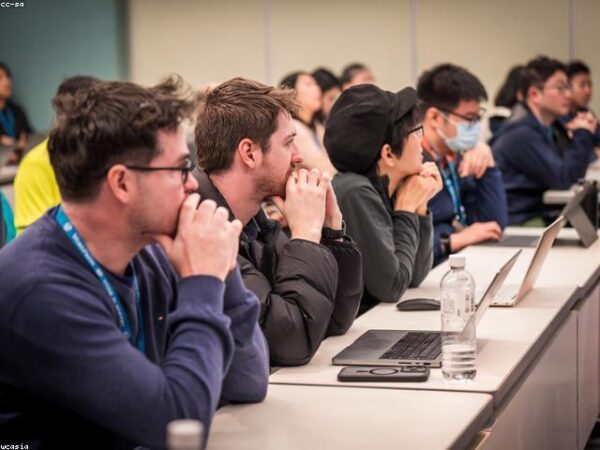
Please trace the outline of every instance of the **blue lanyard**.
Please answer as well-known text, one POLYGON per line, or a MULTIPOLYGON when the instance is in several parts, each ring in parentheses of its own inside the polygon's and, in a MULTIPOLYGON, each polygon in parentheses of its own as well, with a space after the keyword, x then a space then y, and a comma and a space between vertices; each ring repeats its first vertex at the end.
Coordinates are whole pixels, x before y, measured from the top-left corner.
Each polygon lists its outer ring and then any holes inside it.
POLYGON ((145 349, 145 341, 140 301, 140 293, 138 280, 134 270, 132 268, 136 297, 136 306, 138 317, 138 327, 137 342, 134 341, 129 320, 119 296, 110 283, 104 271, 91 254, 85 243, 63 210, 61 205, 56 210, 56 221, 88 264, 92 271, 97 277, 109 296, 117 312, 118 319, 120 328, 122 332, 133 346, 137 347, 140 352, 144 353, 145 349))
POLYGON ((438 164, 445 186, 452 200, 454 213, 456 218, 463 226, 467 226, 466 212, 460 197, 460 186, 457 174, 454 165, 453 161, 448 161, 449 175, 447 170, 443 168, 441 164, 438 164))
POLYGON ((12 138, 17 138, 15 128, 15 119, 14 114, 12 110, 8 105, 4 110, 0 112, 0 123, 3 127, 7 135, 14 137, 12 138))

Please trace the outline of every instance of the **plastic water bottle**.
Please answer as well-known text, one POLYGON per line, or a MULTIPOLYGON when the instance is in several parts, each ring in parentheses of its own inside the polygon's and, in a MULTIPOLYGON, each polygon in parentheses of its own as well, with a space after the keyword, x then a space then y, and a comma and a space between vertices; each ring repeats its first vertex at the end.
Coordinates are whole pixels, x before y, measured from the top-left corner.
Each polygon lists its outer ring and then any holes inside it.
POLYGON ((170 450, 201 450, 202 446, 202 442, 203 424, 197 420, 187 419, 183 419, 170 422, 167 427, 167 448, 170 450))
POLYGON ((476 349, 475 304, 474 300, 475 284, 474 280, 470 273, 465 270, 465 257, 461 255, 451 255, 449 259, 450 271, 445 274, 440 283, 442 292, 441 310, 442 324, 442 372, 445 379, 450 380, 466 380, 475 378, 476 372, 476 349))

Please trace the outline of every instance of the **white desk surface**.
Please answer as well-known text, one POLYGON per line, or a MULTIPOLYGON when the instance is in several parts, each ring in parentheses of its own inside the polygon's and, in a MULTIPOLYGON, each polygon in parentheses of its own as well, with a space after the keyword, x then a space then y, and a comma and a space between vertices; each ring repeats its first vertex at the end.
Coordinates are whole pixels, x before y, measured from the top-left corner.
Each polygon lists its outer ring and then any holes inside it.
POLYGON ((208 449, 254 449, 258 450, 281 449, 397 449, 401 448, 428 449, 465 448, 492 416, 492 399, 490 395, 421 391, 344 388, 309 386, 290 386, 270 385, 266 400, 260 404, 227 406, 219 410, 214 419, 209 438, 208 449))
MULTIPOLYGON (((455 391, 489 393, 493 395, 495 405, 499 405, 551 337, 575 302, 579 299, 581 287, 597 279, 600 260, 600 239, 590 249, 563 247, 556 247, 551 250, 534 288, 515 308, 489 308, 477 329, 478 339, 477 375, 474 381, 463 383, 451 383, 444 380, 440 369, 432 369, 430 379, 424 383, 377 383, 376 388, 455 391)), ((329 385, 334 386, 350 385, 366 387, 367 383, 339 383, 336 377, 341 367, 331 365, 331 358, 369 329, 409 329, 440 330, 440 311, 419 311, 401 312, 396 309, 394 304, 380 304, 358 318, 345 335, 325 339, 312 361, 303 367, 281 368, 270 376, 270 383, 279 384, 329 385)), ((467 267, 475 277, 478 287, 485 287, 491 280, 496 270, 515 252, 516 248, 475 246, 464 251, 467 258, 467 267)), ((440 296, 439 281, 448 268, 447 262, 435 268, 419 288, 407 290, 404 298, 440 296)), ((506 283, 519 282, 533 254, 533 249, 524 249, 506 283)), ((512 234, 539 234, 541 229, 511 230, 512 234)), ((563 230, 562 235, 570 236, 573 230, 563 230)))

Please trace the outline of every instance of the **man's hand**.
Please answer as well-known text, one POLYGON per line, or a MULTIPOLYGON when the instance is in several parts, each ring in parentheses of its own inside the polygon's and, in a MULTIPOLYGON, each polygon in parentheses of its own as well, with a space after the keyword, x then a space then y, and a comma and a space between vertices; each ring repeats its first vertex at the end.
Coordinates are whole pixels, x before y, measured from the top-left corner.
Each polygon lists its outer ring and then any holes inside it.
POLYGON ((499 240, 502 235, 502 230, 498 223, 494 221, 488 222, 479 222, 471 225, 458 232, 454 233, 450 235, 450 248, 452 252, 458 251, 470 245, 489 240, 499 240))
POLYGON ((300 238, 317 243, 320 243, 322 228, 324 224, 327 192, 330 187, 330 175, 324 178, 318 169, 314 169, 309 172, 305 169, 300 169, 297 173, 293 173, 287 180, 285 201, 280 197, 274 197, 270 199, 279 209, 286 218, 290 228, 292 239, 300 238))
POLYGON ((342 227, 342 214, 338 205, 336 196, 332 186, 331 177, 326 171, 322 177, 323 182, 327 182, 328 186, 326 194, 324 227, 334 230, 340 230, 342 227))
POLYGON ((8 135, 1 135, 0 138, 0 145, 6 146, 10 146, 15 145, 16 141, 15 139, 8 135))
POLYGON ((597 128, 597 120, 595 116, 590 112, 579 112, 571 121, 566 124, 567 129, 572 130, 580 129, 584 129, 589 131, 594 134, 597 128))
POLYGON ((240 233, 242 229, 240 220, 228 221, 228 211, 222 207, 217 207, 215 202, 211 200, 205 200, 197 207, 200 198, 199 194, 191 194, 183 203, 180 211, 176 236, 172 238, 166 235, 154 235, 155 240, 163 249, 176 270, 182 278, 197 275, 209 275, 224 280, 228 274, 236 265, 240 233))
POLYGON ((492 151, 488 144, 482 143, 478 143, 474 148, 464 153, 460 164, 458 168, 458 173, 460 177, 474 176, 477 178, 481 178, 485 173, 488 168, 496 166, 495 164, 492 151))

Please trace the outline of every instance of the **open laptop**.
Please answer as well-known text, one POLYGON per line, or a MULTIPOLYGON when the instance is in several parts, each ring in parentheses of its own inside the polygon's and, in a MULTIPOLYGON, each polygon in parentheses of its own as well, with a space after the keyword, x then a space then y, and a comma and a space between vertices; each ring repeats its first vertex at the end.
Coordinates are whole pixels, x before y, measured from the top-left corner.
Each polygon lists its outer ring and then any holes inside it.
MULTIPOLYGON (((423 365, 433 367, 441 367, 441 331, 409 330, 369 330, 350 345, 333 357, 332 364, 337 365, 386 366, 411 365, 423 365)), ((472 318, 478 324, 514 265, 522 250, 519 250, 500 268, 487 288, 472 318)))
MULTIPOLYGON (((585 247, 589 247, 597 238, 596 227, 590 220, 582 206, 582 202, 586 200, 588 196, 594 197, 591 202, 597 202, 597 189, 594 182, 585 182, 571 199, 570 199, 562 210, 559 217, 564 217, 575 229, 579 237, 578 242, 572 240, 558 239, 556 244, 565 245, 571 245, 581 242, 585 247)), ((530 236, 504 235, 497 241, 490 241, 482 242, 476 245, 498 246, 507 247, 536 247, 539 240, 537 236, 530 236)))
POLYGON ((540 272, 547 255, 555 240, 557 235, 563 227, 566 220, 563 216, 561 216, 546 228, 539 239, 533 256, 527 269, 525 276, 520 284, 505 284, 497 293, 493 298, 492 306, 515 306, 532 288, 540 272))

